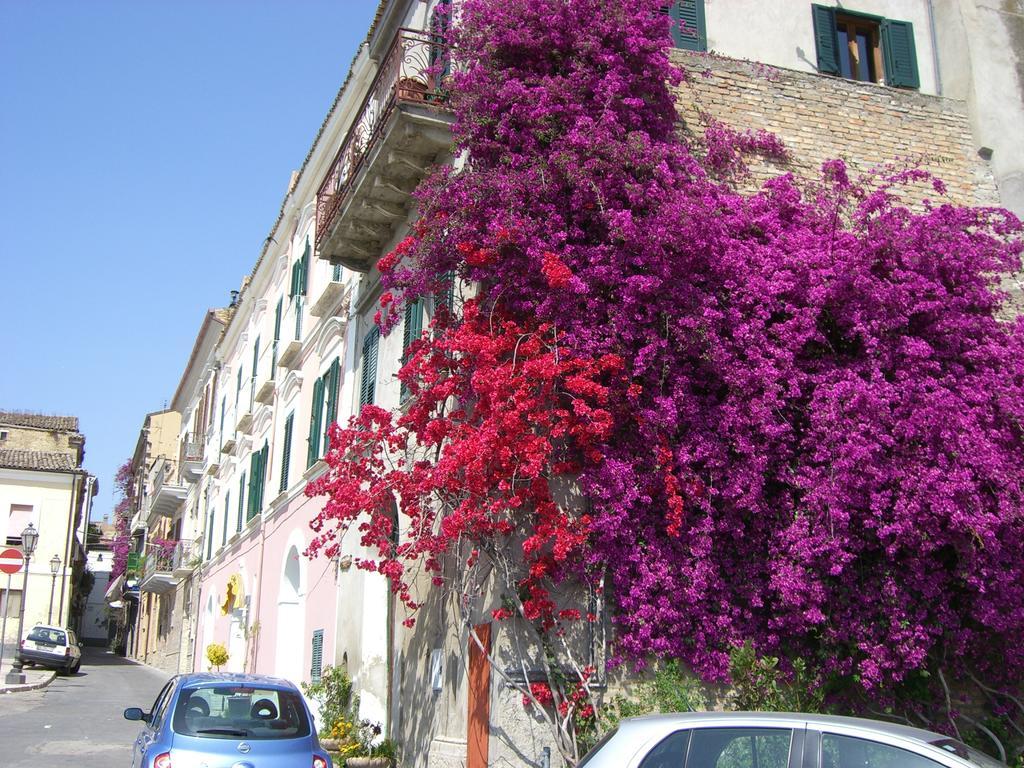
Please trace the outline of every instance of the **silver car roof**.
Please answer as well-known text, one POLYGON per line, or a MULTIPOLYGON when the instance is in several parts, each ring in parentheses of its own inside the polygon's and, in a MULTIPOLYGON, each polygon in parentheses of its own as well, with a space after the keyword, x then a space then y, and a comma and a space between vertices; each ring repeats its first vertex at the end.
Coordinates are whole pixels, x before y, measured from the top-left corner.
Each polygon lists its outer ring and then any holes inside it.
POLYGON ((769 722, 789 726, 806 724, 820 727, 837 726, 841 728, 863 730, 895 736, 924 743, 931 743, 948 737, 931 731, 897 723, 863 718, 817 714, 777 712, 753 712, 732 711, 728 712, 695 712, 649 715, 624 720, 622 724, 633 723, 642 726, 658 724, 668 727, 684 724, 723 725, 754 722, 764 726, 769 722))

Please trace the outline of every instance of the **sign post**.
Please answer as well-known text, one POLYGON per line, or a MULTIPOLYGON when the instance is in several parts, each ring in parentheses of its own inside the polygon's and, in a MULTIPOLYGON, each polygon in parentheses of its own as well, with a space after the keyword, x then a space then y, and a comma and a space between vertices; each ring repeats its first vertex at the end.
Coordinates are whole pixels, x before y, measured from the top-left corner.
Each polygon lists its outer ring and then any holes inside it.
MULTIPOLYGON (((2 609, 3 617, 0 629, 0 666, 2 666, 4 651, 4 640, 6 636, 6 627, 10 603, 11 583, 12 575, 22 569, 23 561, 22 553, 16 549, 11 548, 0 551, 0 573, 7 573, 7 584, 2 609)), ((20 637, 15 640, 15 654, 17 654, 17 647, 20 642, 20 637)))

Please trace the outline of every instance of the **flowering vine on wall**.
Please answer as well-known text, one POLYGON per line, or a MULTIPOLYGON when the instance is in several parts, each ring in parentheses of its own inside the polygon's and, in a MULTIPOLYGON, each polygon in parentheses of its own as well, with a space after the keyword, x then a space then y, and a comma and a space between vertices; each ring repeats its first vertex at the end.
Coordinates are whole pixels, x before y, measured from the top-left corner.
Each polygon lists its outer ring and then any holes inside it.
MULTIPOLYGON (((444 294, 452 275, 474 292, 451 311, 440 301, 431 327, 410 349, 400 376, 411 396, 400 414, 369 405, 348 426, 331 428, 330 472, 306 490, 327 497, 310 551, 334 554, 351 526, 378 557, 357 564, 384 573, 411 610, 418 606, 412 570, 421 564, 443 588, 455 555, 470 569, 485 559, 506 587, 494 619, 517 617, 555 645, 571 625, 593 619, 585 605, 559 604, 560 587, 572 582, 607 596, 615 627, 614 662, 680 658, 705 680, 727 681, 730 651, 750 641, 758 652, 807 661, 837 702, 870 701, 937 724, 942 680, 976 678, 997 689, 1020 680, 1024 665, 1024 523, 1020 466, 1024 465, 1024 326, 1007 315, 999 277, 1020 268, 1020 223, 1005 210, 959 208, 946 200, 942 183, 912 169, 855 181, 839 160, 826 164, 816 185, 804 188, 786 174, 745 195, 723 181, 744 151, 785 155, 773 138, 709 125, 709 147, 690 147, 679 136, 671 86, 685 76, 668 61, 667 21, 654 0, 465 0, 454 42, 459 64, 452 75, 457 151, 466 151, 466 167, 437 169, 418 190, 421 217, 409 238, 379 263, 387 290, 378 322, 389 331, 408 300, 444 294), (911 210, 899 201, 905 185, 930 185, 930 200, 911 210), (558 499, 554 487, 578 483, 577 503, 558 499), (393 509, 400 513, 403 536, 395 543, 393 509)), ((573 680, 523 694, 559 721, 593 713, 591 698, 577 695, 593 672, 570 658, 573 680)), ((559 746, 571 761, 577 745, 568 730, 559 746)))

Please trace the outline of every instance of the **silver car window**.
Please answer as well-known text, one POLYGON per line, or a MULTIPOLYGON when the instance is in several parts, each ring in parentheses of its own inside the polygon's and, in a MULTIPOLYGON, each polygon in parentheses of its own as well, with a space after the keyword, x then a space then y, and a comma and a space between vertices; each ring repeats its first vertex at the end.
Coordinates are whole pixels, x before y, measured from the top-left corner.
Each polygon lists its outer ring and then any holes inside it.
POLYGON ((640 764, 639 768, 683 768, 690 736, 690 730, 680 730, 669 735, 648 752, 640 764))
POLYGON ((742 728, 694 728, 690 742, 685 768, 788 768, 793 733, 791 729, 746 727, 742 728))
POLYGON ((931 759, 901 748, 865 739, 823 732, 821 743, 821 768, 942 768, 942 764, 931 759))

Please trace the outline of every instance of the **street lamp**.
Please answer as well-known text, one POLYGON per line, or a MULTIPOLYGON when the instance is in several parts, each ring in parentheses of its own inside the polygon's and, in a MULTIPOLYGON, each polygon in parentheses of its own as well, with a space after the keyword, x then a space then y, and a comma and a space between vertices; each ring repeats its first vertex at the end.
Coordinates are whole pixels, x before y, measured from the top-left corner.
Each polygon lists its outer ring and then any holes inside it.
POLYGON ((50 568, 52 576, 50 601, 49 605, 47 625, 52 623, 52 607, 54 596, 56 576, 60 568, 61 561, 58 555, 55 555, 50 561, 50 568))
POLYGON ((14 663, 11 670, 5 677, 5 684, 10 685, 24 684, 26 680, 23 670, 23 663, 19 652, 21 647, 29 573, 31 556, 35 550, 39 534, 31 522, 22 532, 22 548, 25 559, 25 573, 24 577, 17 635, 16 639, 17 643, 14 663))

